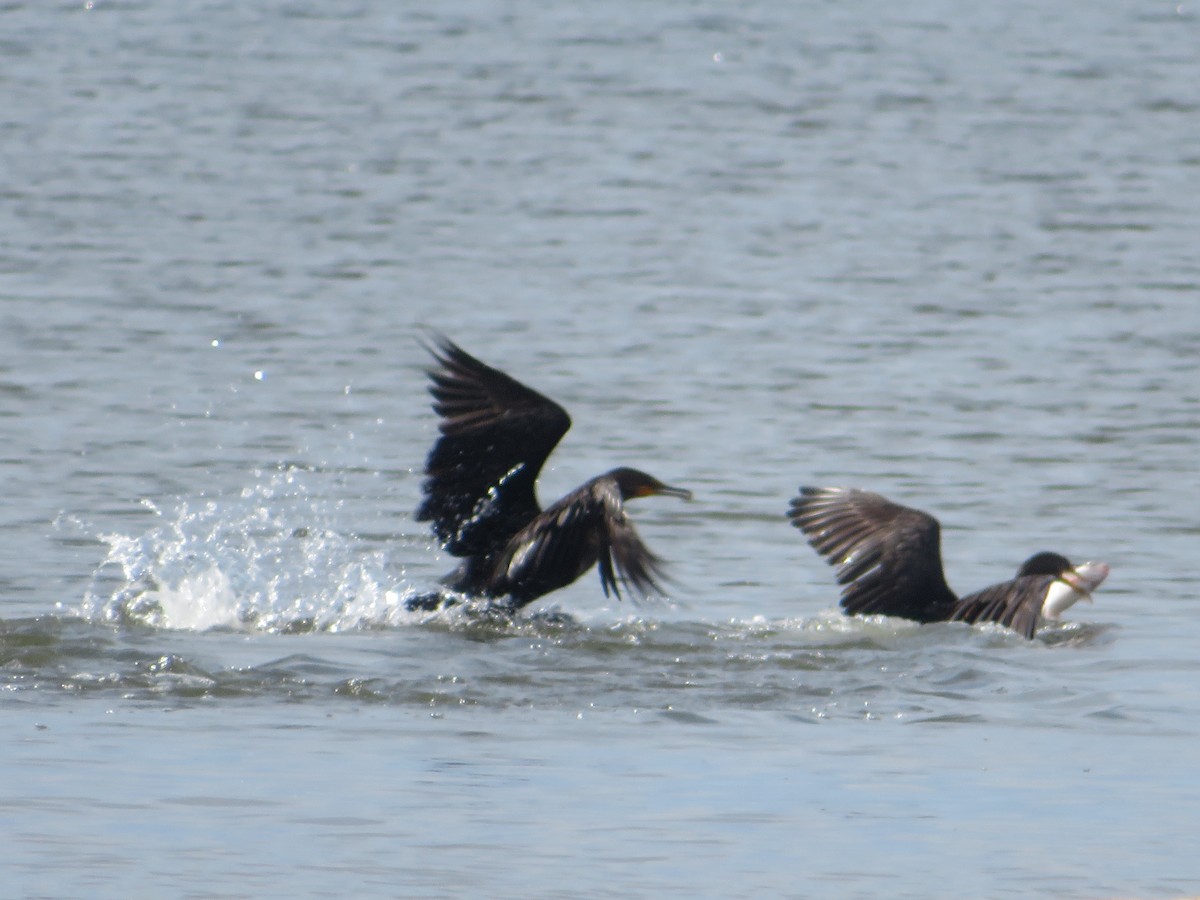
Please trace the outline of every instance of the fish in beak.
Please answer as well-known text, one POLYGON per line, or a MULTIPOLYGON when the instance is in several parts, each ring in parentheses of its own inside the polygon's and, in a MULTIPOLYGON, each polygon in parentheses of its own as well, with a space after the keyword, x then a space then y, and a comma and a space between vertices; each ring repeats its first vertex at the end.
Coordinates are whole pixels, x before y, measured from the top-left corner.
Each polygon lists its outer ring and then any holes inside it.
POLYGON ((1105 562, 1086 562, 1064 572, 1058 577, 1086 600, 1092 602, 1091 593, 1101 585, 1110 572, 1110 568, 1105 562))
POLYGON ((1091 594, 1105 580, 1111 568, 1104 562, 1087 562, 1063 571, 1048 588, 1042 609, 1042 616, 1047 619, 1056 620, 1064 612, 1081 599, 1093 603, 1091 594))

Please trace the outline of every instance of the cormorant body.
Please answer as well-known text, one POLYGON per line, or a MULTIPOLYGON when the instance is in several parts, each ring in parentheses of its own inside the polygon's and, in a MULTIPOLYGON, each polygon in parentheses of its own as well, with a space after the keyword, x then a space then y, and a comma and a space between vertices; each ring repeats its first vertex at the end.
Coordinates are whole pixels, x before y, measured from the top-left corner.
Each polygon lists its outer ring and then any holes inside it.
POLYGON ((1103 582, 1110 568, 1103 562, 1074 565, 1058 553, 1042 552, 1028 558, 1012 579, 959 598, 946 583, 941 557, 939 521, 925 512, 899 505, 878 494, 854 489, 802 487, 789 508, 788 517, 823 558, 837 569, 837 582, 842 585, 841 608, 849 614, 878 614, 905 618, 921 622, 957 621, 998 623, 1032 639, 1043 620, 1053 620, 1080 599, 1091 600, 1091 592, 1103 582))
MULTIPOLYGON (((463 560, 442 582, 454 592, 495 600, 497 605, 513 611, 574 581, 594 565, 598 566, 602 588, 620 598, 621 584, 643 595, 661 590, 662 561, 643 544, 624 509, 626 499, 662 494, 690 499, 691 492, 665 484, 637 469, 620 467, 591 479, 544 510, 536 500, 535 483, 546 459, 572 424, 564 408, 495 368, 489 367, 443 336, 430 351, 438 365, 428 372, 441 434, 428 456, 418 520, 431 522, 434 533, 447 552, 463 560)), ((439 594, 410 599, 409 608, 432 609, 442 604, 439 594)))

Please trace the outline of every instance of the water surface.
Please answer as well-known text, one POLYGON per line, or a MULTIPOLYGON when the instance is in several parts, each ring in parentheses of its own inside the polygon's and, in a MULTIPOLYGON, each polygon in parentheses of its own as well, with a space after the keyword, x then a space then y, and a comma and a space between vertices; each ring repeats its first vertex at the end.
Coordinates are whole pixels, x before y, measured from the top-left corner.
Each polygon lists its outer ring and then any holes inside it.
POLYGON ((1200 343, 1198 20, 1191 5, 1105 2, 1079 12, 1024 2, 982 11, 930 0, 882 11, 826 3, 530 8, 463 0, 421 10, 349 2, 173 5, 97 2, 0 8, 3 163, 0 210, 0 641, 5 891, 19 897, 464 896, 1179 897, 1200 885, 1191 838, 1199 828, 1196 562, 1200 343), (544 502, 619 463, 694 489, 696 500, 631 503, 641 535, 671 566, 670 595, 637 604, 606 600, 590 575, 510 623, 405 613, 402 603, 453 565, 414 518, 424 457, 436 434, 423 379, 425 328, 436 328, 565 405, 575 424, 540 480, 544 502), (782 515, 799 484, 862 485, 939 516, 950 585, 965 592, 1004 578, 1041 547, 1114 566, 1096 599, 1030 643, 998 629, 842 618, 832 575, 782 515))

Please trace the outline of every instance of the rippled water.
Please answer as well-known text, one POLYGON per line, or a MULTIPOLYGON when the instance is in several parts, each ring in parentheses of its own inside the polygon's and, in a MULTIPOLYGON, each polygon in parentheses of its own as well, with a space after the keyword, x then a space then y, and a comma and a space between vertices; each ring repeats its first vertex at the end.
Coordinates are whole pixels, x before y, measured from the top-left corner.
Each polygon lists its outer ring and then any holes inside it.
POLYGON ((1175 897, 1200 891, 1192 838, 1200 824, 1196 570, 1200 339, 1198 29, 1192 5, 1105 2, 1081 11, 1020 2, 982 11, 927 0, 888 10, 829 4, 514 6, 463 0, 421 10, 352 3, 96 3, 0 6, 2 181, 0 188, 0 650, 5 896, 486 896, 1175 897), (694 503, 651 499, 630 505, 644 539, 671 564, 671 595, 637 604, 606 601, 591 574, 510 623, 463 611, 424 617, 402 607, 453 565, 414 518, 423 458, 435 436, 419 337, 433 327, 567 406, 575 423, 541 480, 544 501, 619 463, 694 489, 694 503), (1029 643, 999 629, 842 618, 831 573, 782 515, 798 484, 862 485, 939 516, 950 584, 963 592, 1000 580, 1041 547, 1113 564, 1096 600, 1029 643))

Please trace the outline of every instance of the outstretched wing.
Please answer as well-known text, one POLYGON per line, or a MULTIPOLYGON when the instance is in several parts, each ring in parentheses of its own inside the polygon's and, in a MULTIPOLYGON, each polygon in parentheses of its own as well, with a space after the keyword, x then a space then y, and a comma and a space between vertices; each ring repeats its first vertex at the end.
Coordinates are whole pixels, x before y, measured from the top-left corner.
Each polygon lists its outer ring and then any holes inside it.
POLYGON ((854 489, 802 487, 787 512, 793 525, 802 531, 816 551, 838 570, 838 583, 843 585, 841 606, 849 614, 879 614, 903 617, 923 622, 945 619, 956 600, 944 578, 940 550, 940 526, 936 519, 921 511, 898 505, 877 494, 854 489))
POLYGON ((997 584, 963 597, 954 608, 949 618, 954 621, 962 621, 970 623, 993 622, 1012 629, 1030 640, 1034 637, 1041 619, 1041 612, 1048 591, 1055 578, 1051 574, 1021 577, 997 584))
POLYGON ((645 546, 625 512, 617 486, 611 477, 601 475, 564 497, 539 515, 515 536, 497 564, 489 592, 496 596, 510 595, 517 607, 571 583, 594 564, 598 565, 602 586, 607 597, 610 591, 620 598, 622 585, 643 596, 662 591, 658 581, 663 575, 662 561, 645 546))
POLYGON ((422 500, 416 519, 433 523, 434 533, 452 555, 469 556, 491 552, 506 544, 512 535, 539 512, 534 483, 545 461, 570 426, 570 418, 562 407, 502 372, 479 361, 444 336, 429 348, 438 366, 428 371, 441 434, 427 458, 422 500))

